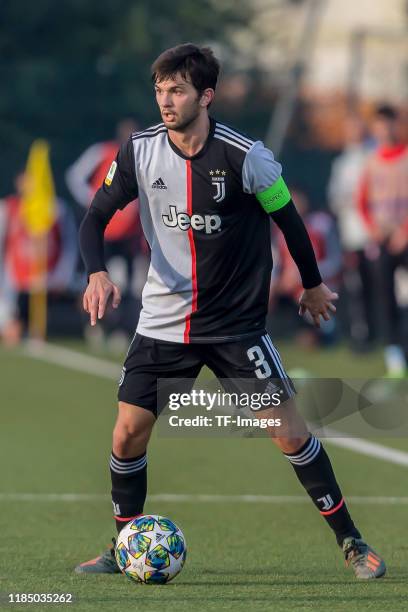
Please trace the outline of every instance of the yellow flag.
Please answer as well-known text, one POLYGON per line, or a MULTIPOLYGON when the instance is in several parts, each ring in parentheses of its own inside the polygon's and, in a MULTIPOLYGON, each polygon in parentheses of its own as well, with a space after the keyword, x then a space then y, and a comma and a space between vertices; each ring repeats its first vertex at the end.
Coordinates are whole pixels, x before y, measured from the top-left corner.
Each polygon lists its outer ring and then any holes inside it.
POLYGON ((51 229, 56 217, 56 198, 54 185, 49 158, 49 147, 47 142, 43 140, 35 140, 30 149, 25 173, 21 212, 23 220, 29 233, 33 236, 43 236, 51 229))

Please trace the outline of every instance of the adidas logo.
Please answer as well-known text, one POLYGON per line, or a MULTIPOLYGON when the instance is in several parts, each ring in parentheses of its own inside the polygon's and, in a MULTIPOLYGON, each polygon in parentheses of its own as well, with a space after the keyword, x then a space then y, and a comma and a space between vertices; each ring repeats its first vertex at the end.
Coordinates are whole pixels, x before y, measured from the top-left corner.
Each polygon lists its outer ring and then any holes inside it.
POLYGON ((167 187, 162 178, 161 177, 152 183, 152 188, 159 189, 167 189, 167 187))

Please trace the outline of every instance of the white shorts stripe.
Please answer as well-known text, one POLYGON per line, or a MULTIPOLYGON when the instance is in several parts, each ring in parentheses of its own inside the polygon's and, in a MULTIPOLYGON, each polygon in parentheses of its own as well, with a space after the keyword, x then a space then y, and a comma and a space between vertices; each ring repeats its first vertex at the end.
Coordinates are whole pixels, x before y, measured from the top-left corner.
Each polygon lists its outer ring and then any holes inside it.
POLYGON ((287 379, 287 376, 280 361, 275 353, 273 345, 266 334, 262 339, 265 345, 279 374, 289 398, 293 396, 293 392, 291 389, 287 379))
POLYGON ((275 346, 274 345, 269 335, 270 334, 266 334, 266 340, 269 344, 270 345, 272 350, 276 357, 277 361, 279 364, 284 380, 287 385, 288 389, 288 393, 290 397, 294 397, 295 393, 291 384, 288 376, 283 365, 279 352, 275 346))
POLYGON ((125 358, 125 360, 128 356, 133 343, 135 339, 137 334, 137 330, 135 331, 130 344, 129 345, 125 358))
POLYGON ((284 374, 282 369, 276 359, 276 357, 268 341, 266 336, 263 336, 262 339, 265 346, 269 354, 282 382, 284 386, 287 393, 289 392, 288 388, 287 383, 285 380, 284 374))

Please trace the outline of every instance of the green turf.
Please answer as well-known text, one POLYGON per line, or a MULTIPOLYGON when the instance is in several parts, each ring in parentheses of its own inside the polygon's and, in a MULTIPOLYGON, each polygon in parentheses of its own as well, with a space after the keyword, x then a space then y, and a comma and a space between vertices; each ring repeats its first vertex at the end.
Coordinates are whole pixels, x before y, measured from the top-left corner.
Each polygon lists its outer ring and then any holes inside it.
MULTIPOLYGON (((388 563, 388 577, 374 583, 356 583, 350 570, 346 569, 333 537, 310 503, 207 503, 147 503, 146 511, 167 515, 181 525, 188 541, 189 555, 185 568, 173 583, 165 586, 134 585, 121 576, 77 576, 71 571, 75 564, 98 554, 114 535, 108 494, 105 501, 63 502, 30 502, 0 501, 1 538, 0 543, 0 592, 72 592, 77 599, 76 610, 116 610, 125 608, 150 611, 169 610, 262 610, 406 610, 408 594, 406 579, 406 505, 351 505, 353 516, 370 543, 384 555, 388 563)), ((0 493, 109 493, 109 477, 107 466, 112 426, 115 416, 115 384, 111 381, 33 360, 16 352, 0 351, 0 364, 2 375, 0 449, 1 472, 0 493)), ((267 439, 173 439, 154 436, 149 453, 150 493, 179 493, 295 495, 302 494, 291 468, 267 439)), ((327 445, 346 496, 406 496, 407 469, 327 445)), ((320 368, 329 374, 328 360, 354 370, 354 376, 366 376, 367 360, 355 359, 344 349, 320 355, 320 368)), ((282 355, 296 367, 296 351, 284 346, 282 355)), ((372 356, 372 367, 381 367, 380 355, 372 356)), ((406 439, 397 441, 401 450, 408 450, 406 439)), ((53 607, 37 605, 34 610, 48 610, 53 607)), ((313 367, 319 367, 317 353, 313 367)), ((22 610, 29 606, 12 606, 22 610)))

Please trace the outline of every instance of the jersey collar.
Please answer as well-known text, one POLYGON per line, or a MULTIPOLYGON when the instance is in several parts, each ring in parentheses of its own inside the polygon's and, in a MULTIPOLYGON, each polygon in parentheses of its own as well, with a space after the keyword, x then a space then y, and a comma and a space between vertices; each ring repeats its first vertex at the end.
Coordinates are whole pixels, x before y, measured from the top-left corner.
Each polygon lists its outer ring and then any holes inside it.
POLYGON ((183 153, 172 141, 167 132, 167 139, 170 146, 177 155, 186 160, 193 160, 197 159, 201 157, 206 153, 210 143, 213 138, 214 133, 216 124, 216 121, 211 117, 209 117, 210 125, 209 133, 206 141, 203 146, 196 154, 192 156, 188 156, 183 153))

